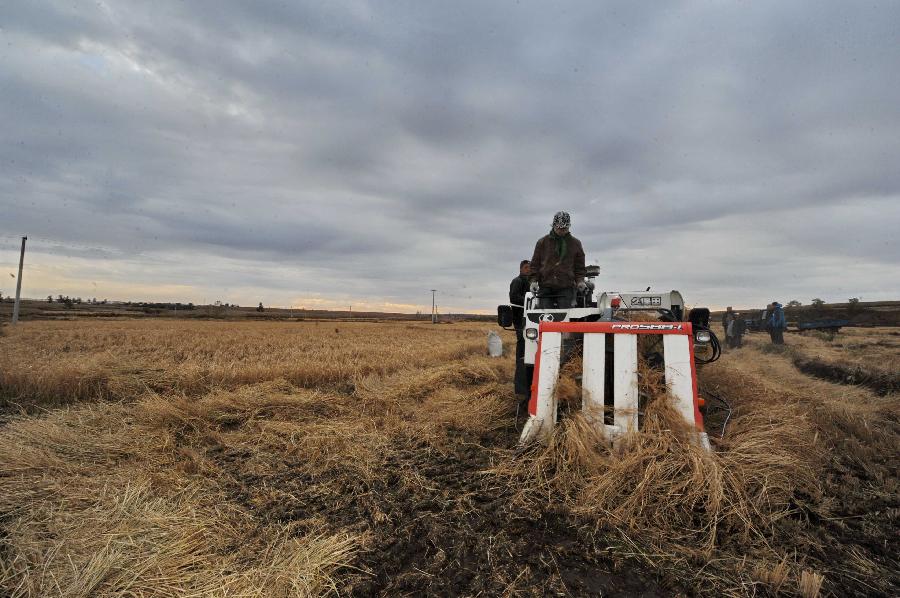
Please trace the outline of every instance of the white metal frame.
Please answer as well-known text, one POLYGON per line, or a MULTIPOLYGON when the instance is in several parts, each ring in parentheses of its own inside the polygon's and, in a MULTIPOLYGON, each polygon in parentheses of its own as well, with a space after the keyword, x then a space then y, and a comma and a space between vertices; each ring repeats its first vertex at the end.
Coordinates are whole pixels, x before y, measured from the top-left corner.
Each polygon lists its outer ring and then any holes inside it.
POLYGON ((700 414, 693 355, 693 337, 691 323, 631 322, 601 322, 577 323, 542 323, 539 332, 539 353, 536 360, 528 418, 519 441, 525 443, 546 438, 552 431, 557 418, 556 388, 559 376, 563 333, 583 333, 582 408, 595 425, 603 425, 608 437, 613 439, 622 434, 638 429, 638 412, 637 335, 642 334, 658 334, 663 336, 666 384, 678 410, 686 421, 697 428, 700 442, 708 449, 709 445, 700 414), (606 334, 613 334, 613 424, 604 424, 606 352, 606 334))

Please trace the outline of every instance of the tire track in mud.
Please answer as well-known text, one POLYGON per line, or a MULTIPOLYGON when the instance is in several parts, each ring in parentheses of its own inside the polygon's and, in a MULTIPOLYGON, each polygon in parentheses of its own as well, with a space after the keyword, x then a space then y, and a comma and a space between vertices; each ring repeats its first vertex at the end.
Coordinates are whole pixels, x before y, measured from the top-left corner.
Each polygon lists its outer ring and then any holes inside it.
POLYGON ((327 526, 305 530, 320 533, 346 529, 369 534, 371 540, 348 571, 344 571, 342 593, 360 596, 381 595, 497 595, 503 593, 523 595, 594 595, 667 596, 672 593, 650 577, 632 572, 613 572, 611 564, 604 561, 573 525, 574 520, 564 508, 540 513, 515 513, 508 507, 514 488, 498 486, 496 480, 480 473, 489 466, 493 451, 482 445, 508 439, 460 437, 440 453, 432 446, 409 439, 400 442, 384 462, 383 474, 369 487, 337 475, 329 480, 313 480, 291 476, 289 462, 283 471, 260 475, 232 470, 230 491, 239 503, 253 506, 260 518, 284 523, 305 522, 327 526), (280 483, 296 501, 260 504, 247 489, 280 483), (327 485, 331 491, 304 495, 303 489, 310 483, 327 485), (417 482, 407 480, 404 471, 415 471, 417 482))
POLYGON ((701 381, 711 384, 720 392, 727 394, 739 411, 755 404, 769 393, 802 406, 816 426, 817 436, 811 443, 819 442, 824 450, 820 474, 821 496, 798 495, 793 505, 795 512, 777 522, 773 543, 781 549, 803 555, 808 566, 824 574, 823 595, 864 597, 900 595, 900 538, 897 534, 897 517, 900 512, 900 465, 896 440, 900 435, 900 415, 892 396, 869 400, 864 417, 841 410, 844 391, 837 387, 815 391, 804 386, 810 377, 819 379, 796 364, 799 359, 807 359, 797 353, 779 350, 780 358, 793 365, 782 377, 768 378, 746 361, 716 366, 721 369, 702 372, 701 381), (731 387, 715 386, 722 380, 731 380, 731 387))
POLYGON ((510 429, 479 437, 462 431, 448 430, 448 438, 439 446, 410 434, 397 437, 379 466, 378 475, 370 482, 335 470, 315 478, 297 474, 300 465, 287 459, 265 473, 246 467, 246 455, 238 451, 211 451, 211 455, 226 476, 228 492, 235 501, 254 511, 262 522, 295 523, 299 533, 330 533, 344 530, 367 535, 369 539, 350 568, 338 574, 342 581, 341 593, 358 596, 381 595, 554 595, 597 596, 603 595, 670 596, 671 592, 654 579, 634 571, 615 571, 598 547, 579 530, 577 520, 562 508, 535 513, 514 512, 509 505, 516 489, 482 473, 492 465, 492 459, 508 458, 507 448, 515 444, 516 432, 510 429), (278 488, 278 494, 267 498, 257 491, 261 488, 278 488))
POLYGON ((861 385, 871 389, 877 394, 881 396, 900 391, 900 374, 893 372, 880 372, 867 370, 857 365, 848 365, 824 361, 816 358, 809 358, 801 356, 792 357, 792 362, 797 369, 805 374, 835 383, 851 385, 861 385))

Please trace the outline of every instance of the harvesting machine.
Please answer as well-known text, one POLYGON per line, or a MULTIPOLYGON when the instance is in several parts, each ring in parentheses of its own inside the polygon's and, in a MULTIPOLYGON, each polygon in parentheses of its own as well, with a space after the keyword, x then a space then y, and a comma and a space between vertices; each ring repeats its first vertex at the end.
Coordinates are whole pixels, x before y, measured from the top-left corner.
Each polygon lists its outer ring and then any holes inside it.
MULTIPOLYGON (((721 354, 718 341, 709 327, 709 309, 693 307, 685 321, 685 301, 679 291, 596 292, 594 281, 599 272, 598 266, 587 266, 586 289, 575 296, 574 305, 567 308, 544 307, 552 302, 540 292, 526 294, 523 308, 524 359, 531 386, 527 420, 520 438, 522 444, 544 439, 550 434, 558 418, 556 388, 562 364, 573 358, 582 358, 581 391, 581 408, 597 426, 603 426, 608 438, 613 439, 627 431, 640 429, 643 398, 639 390, 639 361, 664 371, 665 383, 678 411, 697 430, 698 440, 705 447, 710 446, 701 412, 705 402, 699 395, 696 374, 697 364, 713 361, 721 354)), ((501 304, 498 308, 498 323, 506 329, 513 325, 513 306, 501 304)))

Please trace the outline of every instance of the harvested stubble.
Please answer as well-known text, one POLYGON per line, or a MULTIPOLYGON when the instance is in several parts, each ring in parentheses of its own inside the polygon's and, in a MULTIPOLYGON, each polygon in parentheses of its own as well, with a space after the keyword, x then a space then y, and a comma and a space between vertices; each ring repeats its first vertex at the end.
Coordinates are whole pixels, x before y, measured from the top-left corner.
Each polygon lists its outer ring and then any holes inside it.
POLYGON ((185 454, 172 450, 151 409, 146 413, 128 413, 122 405, 97 405, 70 412, 61 411, 44 418, 12 422, 0 435, 0 512, 4 513, 5 533, 0 543, 0 585, 9 596, 314 596, 334 587, 332 572, 352 558, 360 539, 352 534, 298 535, 293 525, 257 525, 250 514, 230 503, 216 486, 182 473, 185 454))
POLYGON ((835 384, 800 374, 792 364, 791 355, 795 347, 777 355, 760 350, 768 344, 756 344, 755 336, 749 348, 727 354, 716 368, 703 372, 702 381, 714 392, 727 393, 737 407, 737 422, 744 421, 748 412, 767 413, 775 406, 787 405, 803 416, 813 428, 804 450, 814 452, 818 475, 818 494, 794 496, 799 515, 779 521, 770 544, 786 553, 792 552, 804 557, 793 569, 803 567, 799 581, 801 595, 811 595, 811 588, 821 586, 824 592, 844 596, 896 595, 900 588, 900 565, 896 515, 900 510, 900 443, 900 403, 897 395, 880 396, 864 387, 835 384))
MULTIPOLYGON (((397 354, 379 355, 367 334, 330 341, 334 328, 310 329, 323 350, 304 349, 302 368, 325 371, 309 389, 284 379, 242 384, 234 376, 217 385, 185 384, 185 369, 159 384, 168 391, 144 389, 129 402, 85 404, 9 421, 0 431, 0 592, 16 596, 136 595, 235 596, 344 594, 425 595, 671 594, 738 595, 779 592, 784 595, 896 595, 897 453, 897 399, 802 376, 784 354, 763 354, 752 348, 730 353, 702 373, 703 384, 732 401, 736 413, 712 455, 702 452, 648 373, 642 379, 645 393, 656 398, 643 406, 644 432, 624 438, 614 449, 577 414, 561 423, 548 446, 516 454, 510 359, 486 359, 482 327, 412 327, 397 354), (347 378, 330 382, 335 360, 343 360, 347 378)), ((240 324, 233 334, 216 323, 208 328, 220 343, 247 343, 246 356, 272 352, 272 373, 294 367, 301 354, 287 349, 294 325, 240 324)), ((153 348, 129 369, 117 361, 123 385, 138 388, 153 348)), ((223 346, 207 368, 203 350, 186 363, 210 376, 231 352, 223 346)), ((123 361, 140 356, 140 343, 159 338, 146 328, 131 327, 144 341, 126 339, 123 361)), ((80 355, 99 353, 97 338, 83 334, 80 355)), ((578 386, 568 378, 559 387, 577 406, 578 386)), ((397 340, 399 325, 382 332, 397 340)))
POLYGON ((806 354, 818 356, 829 361, 838 361, 853 365, 865 365, 879 367, 889 371, 900 369, 900 338, 894 334, 895 329, 885 328, 841 328, 837 335, 821 337, 804 333, 787 335, 788 347, 806 354))
MULTIPOLYGON (((337 591, 335 571, 344 570, 343 588, 348 588, 348 570, 368 583, 373 574, 358 558, 379 549, 368 530, 370 525, 388 523, 397 516, 369 494, 391 474, 394 486, 413 495, 434 486, 414 468, 397 469, 409 447, 425 443, 429 451, 447 451, 448 432, 479 435, 496 429, 509 408, 499 398, 509 364, 481 356, 462 359, 476 340, 456 333, 445 336, 441 347, 417 358, 444 362, 442 355, 457 355, 456 366, 414 367, 380 367, 393 373, 379 377, 366 370, 339 387, 343 392, 299 388, 285 380, 214 390, 202 396, 148 393, 131 403, 94 403, 41 416, 13 418, 0 433, 0 507, 6 532, 0 542, 0 592, 15 596, 158 595, 205 596, 312 596, 337 591), (370 521, 353 515, 359 503, 372 504, 370 521)), ((474 334, 483 350, 483 336, 474 334)))
MULTIPOLYGON (((774 552, 769 544, 776 522, 794 512, 797 495, 817 493, 815 449, 808 445, 814 434, 810 421, 789 404, 772 404, 763 412, 750 412, 736 417, 726 440, 719 442, 711 454, 699 446, 695 433, 674 408, 658 373, 644 366, 640 367, 641 392, 646 398, 641 431, 628 433, 613 444, 580 413, 561 422, 546 445, 533 447, 518 459, 495 468, 494 473, 524 484, 516 500, 521 509, 533 512, 545 508, 548 501, 568 509, 594 534, 612 531, 620 536, 619 557, 633 556, 718 594, 742 595, 752 583, 750 562, 758 569, 771 561, 774 552)), ((570 379, 577 369, 566 367, 558 390, 565 398, 577 388, 570 379)), ((790 571, 794 589, 799 585, 799 571, 790 571)))
MULTIPOLYGON (((806 374, 839 383, 864 386, 884 395, 900 391, 900 340, 889 333, 889 329, 844 328, 841 333, 834 336, 820 336, 808 334, 796 334, 789 337, 790 344, 778 348, 790 354, 795 366, 806 374)), ((761 349, 770 350, 770 346, 764 344, 761 349)))

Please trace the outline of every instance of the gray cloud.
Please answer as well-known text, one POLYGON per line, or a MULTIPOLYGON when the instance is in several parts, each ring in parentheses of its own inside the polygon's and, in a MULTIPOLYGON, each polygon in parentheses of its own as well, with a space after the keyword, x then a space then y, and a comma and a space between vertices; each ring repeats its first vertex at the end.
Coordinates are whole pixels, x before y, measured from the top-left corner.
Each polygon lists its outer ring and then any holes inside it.
POLYGON ((900 212, 900 81, 899 6, 762 2, 744 6, 687 2, 659 7, 596 2, 550 7, 543 3, 370 3, 116 2, 82 4, 15 1, 0 10, 0 114, 5 128, 0 151, 1 267, 16 261, 14 236, 27 233, 37 240, 30 255, 40 273, 30 294, 91 294, 95 286, 147 294, 147 286, 202 297, 287 304, 302 296, 425 305, 430 287, 444 290, 444 303, 467 309, 491 309, 557 209, 568 209, 589 256, 603 266, 603 286, 623 289, 650 284, 681 289, 690 300, 715 305, 765 302, 773 296, 897 298, 900 254, 895 238, 900 212), (64 263, 71 276, 54 281, 54 264, 64 263))

